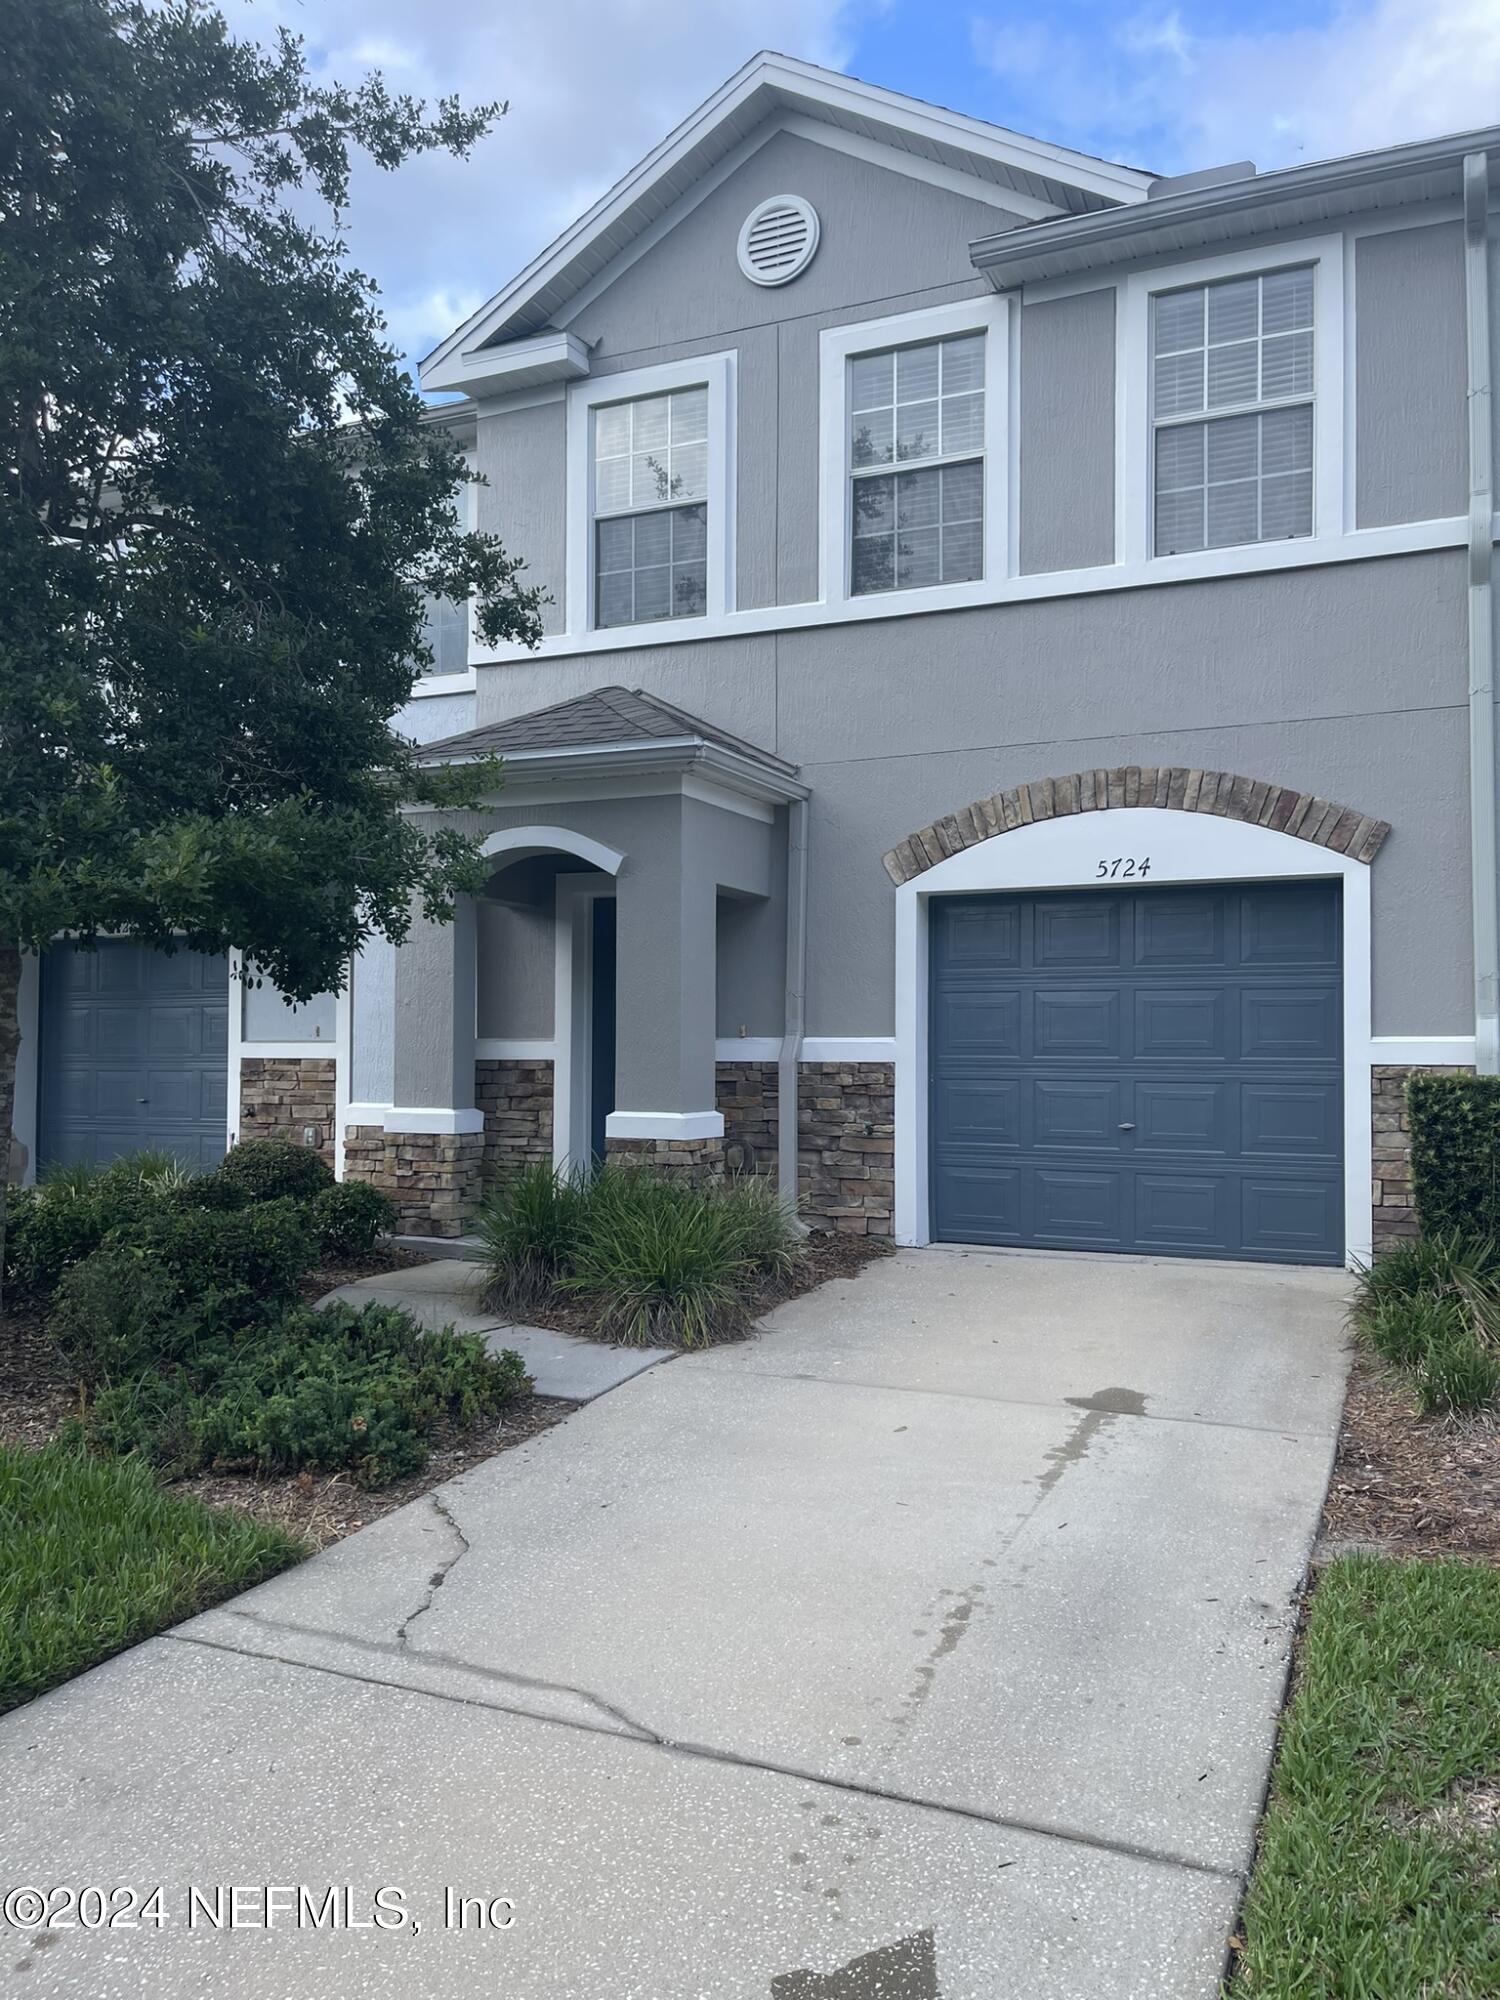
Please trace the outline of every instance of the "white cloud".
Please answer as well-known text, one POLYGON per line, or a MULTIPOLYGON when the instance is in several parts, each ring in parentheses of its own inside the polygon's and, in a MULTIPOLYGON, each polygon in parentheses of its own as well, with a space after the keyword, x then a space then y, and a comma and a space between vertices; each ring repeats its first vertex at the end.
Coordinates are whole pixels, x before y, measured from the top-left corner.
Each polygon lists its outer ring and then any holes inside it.
POLYGON ((386 68, 395 86, 427 97, 457 91, 465 101, 509 100, 510 110, 467 163, 439 155, 413 162, 392 176, 361 167, 354 184, 348 232, 353 260, 377 279, 393 340, 417 359, 533 256, 762 46, 781 48, 830 67, 842 67, 850 54, 849 22, 878 12, 880 0, 638 0, 606 6, 592 0, 450 0, 440 8, 399 0, 222 0, 236 32, 266 40, 279 24, 303 35, 319 72, 351 81, 371 65, 386 68))
MULTIPOLYGON (((1315 26, 1239 34, 1195 33, 1178 7, 1137 14, 1110 31, 1055 33, 1025 110, 1033 120, 1051 121, 1047 135, 1122 157, 1146 156, 1157 169, 1172 172, 1245 156, 1272 167, 1482 126, 1500 117, 1500 9, 1495 0, 1348 0, 1327 20, 1315 26)), ((973 26, 973 48, 980 63, 1010 81, 1003 39, 1013 31, 1009 18, 986 15, 973 26)))

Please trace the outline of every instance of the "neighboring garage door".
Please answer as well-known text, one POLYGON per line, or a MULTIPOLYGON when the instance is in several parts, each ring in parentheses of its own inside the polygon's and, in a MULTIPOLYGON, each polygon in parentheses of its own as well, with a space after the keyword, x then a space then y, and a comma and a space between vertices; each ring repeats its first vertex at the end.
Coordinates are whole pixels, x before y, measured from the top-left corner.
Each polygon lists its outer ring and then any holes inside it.
POLYGON ((1339 1264, 1343 1251, 1340 914, 1337 884, 1309 883, 933 898, 931 930, 930 1101, 932 1233, 939 1240, 1339 1264))
POLYGON ((226 958, 182 951, 169 955, 124 942, 104 942, 94 952, 66 944, 53 947, 41 960, 38 1166, 79 1161, 101 1164, 144 1147, 170 1150, 190 1166, 209 1166, 223 1155, 226 1139, 228 969, 226 958))

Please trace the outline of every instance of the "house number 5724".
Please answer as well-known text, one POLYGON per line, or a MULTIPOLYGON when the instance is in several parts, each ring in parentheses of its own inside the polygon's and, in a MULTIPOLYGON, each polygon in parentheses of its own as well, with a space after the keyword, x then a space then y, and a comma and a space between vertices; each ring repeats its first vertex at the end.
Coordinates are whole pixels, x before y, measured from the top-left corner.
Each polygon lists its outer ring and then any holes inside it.
POLYGON ((1132 857, 1102 858, 1098 860, 1096 873, 1098 878, 1119 879, 1144 878, 1149 875, 1151 864, 1150 856, 1139 858, 1132 857))

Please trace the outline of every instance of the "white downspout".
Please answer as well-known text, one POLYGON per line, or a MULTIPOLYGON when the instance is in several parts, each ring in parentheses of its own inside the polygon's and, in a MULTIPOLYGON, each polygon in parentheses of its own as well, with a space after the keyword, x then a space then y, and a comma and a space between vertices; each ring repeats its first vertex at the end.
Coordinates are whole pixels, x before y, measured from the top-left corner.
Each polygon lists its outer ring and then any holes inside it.
POLYGON ((1476 1067, 1481 1074, 1500 1074, 1500 855, 1497 851, 1496 763, 1492 565, 1493 561, 1493 456, 1488 209, 1488 155, 1483 151, 1466 155, 1463 165, 1467 370, 1468 452, 1470 473, 1468 611, 1471 818, 1476 1067))
POLYGON ((798 1191, 799 1151, 799 1077, 805 1015, 805 1003, 808 803, 805 799, 791 800, 787 809, 785 988, 784 1033, 778 1060, 778 1187, 790 1207, 795 1208, 798 1191))

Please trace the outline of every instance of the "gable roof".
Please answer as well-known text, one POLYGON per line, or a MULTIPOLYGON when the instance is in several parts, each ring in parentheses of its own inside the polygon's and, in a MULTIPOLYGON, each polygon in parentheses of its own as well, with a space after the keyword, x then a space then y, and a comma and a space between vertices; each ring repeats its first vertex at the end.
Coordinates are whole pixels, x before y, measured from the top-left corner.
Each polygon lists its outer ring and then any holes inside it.
MULTIPOLYGON (((582 289, 704 182, 733 170, 775 119, 848 146, 884 151, 890 164, 966 182, 970 193, 1034 220, 1142 200, 1152 177, 1144 171, 1103 161, 774 52, 758 53, 551 245, 426 357, 419 372, 427 389, 465 389, 484 369, 471 358, 500 343, 521 340, 553 328, 556 317, 582 289)), ((586 359, 562 353, 553 360, 564 373, 585 373, 586 359)))
POLYGON ((581 761, 706 763, 721 771, 757 776, 779 796, 802 796, 804 788, 791 782, 798 767, 643 690, 610 685, 531 712, 419 746, 418 757, 422 763, 449 763, 500 755, 510 764, 553 766, 581 761))

